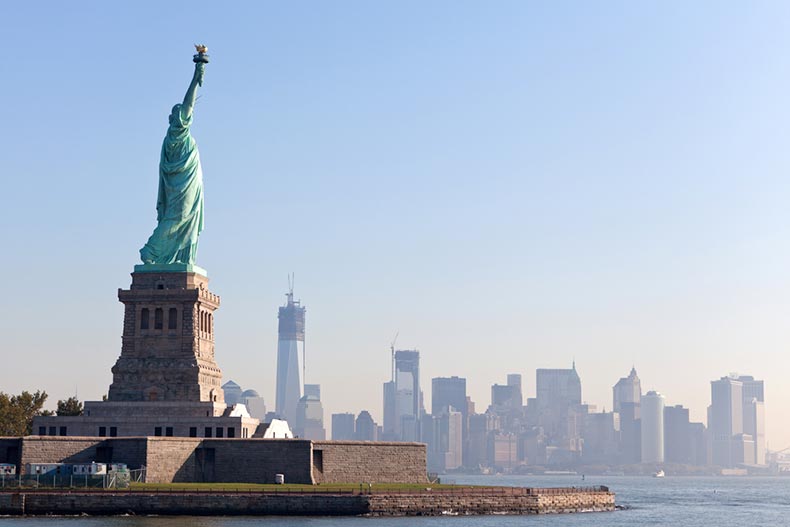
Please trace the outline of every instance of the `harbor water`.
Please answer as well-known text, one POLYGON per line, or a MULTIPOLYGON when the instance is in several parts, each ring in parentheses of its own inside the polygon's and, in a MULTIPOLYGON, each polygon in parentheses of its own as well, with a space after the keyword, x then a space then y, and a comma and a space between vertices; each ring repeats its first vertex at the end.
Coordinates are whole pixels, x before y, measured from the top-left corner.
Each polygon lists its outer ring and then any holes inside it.
POLYGON ((142 517, 129 516, 109 517, 56 517, 0 518, 0 527, 248 527, 260 525, 271 527, 309 526, 314 527, 405 527, 409 526, 432 527, 502 527, 532 525, 549 526, 698 526, 707 525, 719 527, 768 526, 790 526, 790 478, 746 477, 670 477, 662 478, 619 476, 577 476, 458 476, 444 477, 457 483, 540 487, 606 485, 617 494, 617 503, 622 509, 614 512, 532 516, 483 516, 461 517, 456 516, 393 518, 322 517, 142 517))

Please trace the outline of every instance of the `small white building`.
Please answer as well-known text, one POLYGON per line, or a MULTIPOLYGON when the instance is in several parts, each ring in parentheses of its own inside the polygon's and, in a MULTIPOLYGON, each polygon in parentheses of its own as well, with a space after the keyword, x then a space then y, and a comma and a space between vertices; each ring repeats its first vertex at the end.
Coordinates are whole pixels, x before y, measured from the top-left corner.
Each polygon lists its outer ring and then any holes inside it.
POLYGON ((263 428, 264 430, 262 435, 256 435, 256 437, 261 437, 265 439, 293 439, 294 436, 286 420, 277 419, 273 419, 268 423, 261 423, 258 434, 263 428))
POLYGON ((94 463, 87 464, 76 464, 72 465, 72 473, 75 475, 103 475, 107 474, 107 465, 103 463, 94 463))
POLYGON ((70 474, 71 465, 66 465, 62 463, 29 463, 25 465, 25 471, 27 475, 65 475, 70 474))

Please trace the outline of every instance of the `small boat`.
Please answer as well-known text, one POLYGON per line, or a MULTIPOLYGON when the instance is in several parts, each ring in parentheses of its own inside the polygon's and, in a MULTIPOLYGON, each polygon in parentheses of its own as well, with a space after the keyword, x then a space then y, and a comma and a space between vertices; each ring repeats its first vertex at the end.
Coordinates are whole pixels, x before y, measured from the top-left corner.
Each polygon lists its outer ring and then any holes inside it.
POLYGON ((653 474, 653 477, 656 478, 663 478, 665 477, 665 473, 663 470, 659 470, 653 474))

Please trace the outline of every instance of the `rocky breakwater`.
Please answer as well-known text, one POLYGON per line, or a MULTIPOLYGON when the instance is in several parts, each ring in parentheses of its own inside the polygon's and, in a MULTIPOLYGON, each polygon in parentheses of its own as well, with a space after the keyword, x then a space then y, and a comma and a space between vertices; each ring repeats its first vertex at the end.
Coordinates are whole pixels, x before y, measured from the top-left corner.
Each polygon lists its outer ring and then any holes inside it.
POLYGON ((369 496, 367 514, 375 516, 463 515, 508 514, 516 515, 615 511, 615 494, 605 487, 564 488, 471 487, 469 488, 426 490, 422 492, 373 494, 369 496))
POLYGON ((253 491, 130 491, 16 490, 0 492, 0 515, 106 515, 127 514, 150 515, 277 515, 410 516, 571 513, 615 510, 615 495, 605 487, 569 488, 543 488, 475 487, 435 488, 427 487, 419 490, 359 492, 347 489, 334 492, 328 489, 304 490, 293 492, 253 491))

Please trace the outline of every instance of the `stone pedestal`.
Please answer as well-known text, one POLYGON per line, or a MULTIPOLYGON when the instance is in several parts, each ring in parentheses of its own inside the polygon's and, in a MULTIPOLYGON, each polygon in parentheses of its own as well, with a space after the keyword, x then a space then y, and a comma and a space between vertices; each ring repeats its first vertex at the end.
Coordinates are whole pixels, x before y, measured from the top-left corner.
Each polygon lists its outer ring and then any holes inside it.
POLYGON ((112 402, 154 401, 225 403, 221 387, 221 371, 214 359, 214 311, 219 307, 220 297, 208 291, 208 277, 196 272, 173 272, 154 270, 140 271, 146 266, 137 266, 132 274, 132 284, 128 290, 119 289, 118 297, 125 307, 121 354, 112 369, 113 381, 109 390, 108 400, 112 402))

